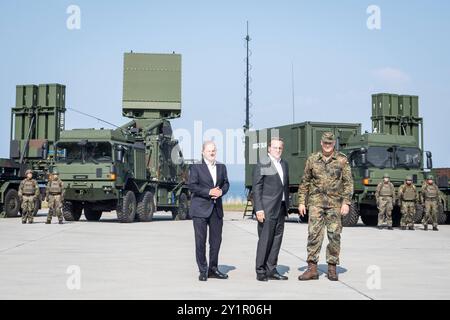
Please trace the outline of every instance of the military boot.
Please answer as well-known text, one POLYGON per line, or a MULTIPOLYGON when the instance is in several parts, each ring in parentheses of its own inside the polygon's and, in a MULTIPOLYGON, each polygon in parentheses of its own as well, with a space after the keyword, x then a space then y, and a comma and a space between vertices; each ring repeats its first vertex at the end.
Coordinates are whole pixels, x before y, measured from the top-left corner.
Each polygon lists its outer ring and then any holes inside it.
POLYGON ((439 231, 438 227, 437 226, 433 226, 433 231, 439 231))
POLYGON ((331 281, 338 281, 338 276, 336 270, 336 265, 334 264, 328 264, 328 279, 331 281))
POLYGON ((317 269, 317 263, 313 262, 308 262, 308 267, 306 271, 301 275, 298 278, 299 281, 316 280, 320 277, 319 276, 317 269))
POLYGON ((59 224, 63 224, 63 221, 61 220, 60 219, 59 224))
POLYGON ((51 221, 48 220, 44 223, 48 224, 51 224, 51 221))
POLYGON ((406 226, 401 226, 401 230, 406 230, 406 226))
POLYGON ((388 230, 393 230, 393 227, 392 226, 388 226, 388 230))
POLYGON ((424 231, 427 231, 428 229, 428 225, 424 225, 424 231))
POLYGON ((411 230, 415 230, 414 226, 411 226, 407 229, 411 230))

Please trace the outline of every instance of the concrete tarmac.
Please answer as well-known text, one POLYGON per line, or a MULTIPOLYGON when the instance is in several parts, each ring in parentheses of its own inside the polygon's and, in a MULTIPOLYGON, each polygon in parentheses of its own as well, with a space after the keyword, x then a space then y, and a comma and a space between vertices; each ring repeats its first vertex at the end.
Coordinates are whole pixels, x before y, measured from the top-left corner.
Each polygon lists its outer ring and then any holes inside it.
POLYGON ((257 238, 256 221, 248 218, 242 220, 242 213, 227 212, 225 216, 222 245, 219 259, 220 269, 230 275, 228 280, 210 279, 206 282, 199 282, 195 257, 192 221, 172 221, 169 213, 156 213, 154 222, 125 224, 118 223, 114 213, 104 214, 100 222, 86 222, 83 215, 79 222, 67 222, 63 225, 58 225, 55 217, 51 225, 45 225, 46 211, 40 211, 33 224, 22 225, 19 218, 0 219, 0 299, 175 299, 179 300, 196 299, 297 299, 301 300, 318 299, 450 299, 450 225, 441 225, 439 232, 423 231, 422 226, 416 225, 417 231, 380 230, 362 225, 343 229, 342 240, 341 263, 338 267, 339 282, 331 282, 326 277, 327 268, 325 258, 326 238, 323 245, 319 267, 322 272, 318 281, 301 282, 296 279, 306 266, 307 224, 299 223, 293 214, 286 223, 282 249, 279 256, 279 272, 288 276, 288 281, 257 282, 254 269, 257 238))

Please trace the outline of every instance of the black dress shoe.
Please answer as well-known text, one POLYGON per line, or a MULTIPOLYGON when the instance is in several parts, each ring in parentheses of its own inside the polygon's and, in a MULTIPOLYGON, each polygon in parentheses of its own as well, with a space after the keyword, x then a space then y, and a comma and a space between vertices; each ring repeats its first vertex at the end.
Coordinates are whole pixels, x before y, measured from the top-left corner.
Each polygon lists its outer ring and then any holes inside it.
POLYGON ((264 274, 258 274, 256 278, 258 281, 268 281, 268 277, 264 274))
POLYGON ((208 275, 209 278, 226 279, 228 279, 228 275, 221 272, 217 269, 213 269, 215 270, 209 270, 208 275))
POLYGON ((200 273, 199 277, 199 281, 207 281, 207 277, 208 278, 206 273, 200 273))
POLYGON ((288 280, 288 277, 280 274, 277 272, 274 273, 268 277, 269 279, 276 280, 288 280))

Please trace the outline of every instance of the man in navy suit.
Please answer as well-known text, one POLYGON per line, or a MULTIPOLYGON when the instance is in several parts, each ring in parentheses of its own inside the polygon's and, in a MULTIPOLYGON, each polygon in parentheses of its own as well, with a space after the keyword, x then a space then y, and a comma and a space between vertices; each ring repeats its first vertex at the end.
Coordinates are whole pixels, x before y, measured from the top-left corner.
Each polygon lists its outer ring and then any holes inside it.
POLYGON ((189 213, 193 220, 195 236, 196 254, 196 258, 200 274, 199 281, 206 281, 208 277, 222 279, 227 279, 229 276, 219 271, 218 266, 218 258, 222 237, 223 215, 222 197, 228 192, 229 187, 226 166, 216 161, 216 145, 211 141, 207 141, 203 143, 202 154, 202 162, 191 165, 189 173, 188 186, 191 193, 191 203, 189 213), (206 242, 208 225, 209 227, 209 269, 206 257, 206 242))
POLYGON ((284 225, 285 219, 288 215, 289 201, 289 176, 288 163, 281 158, 284 145, 283 139, 276 137, 272 137, 269 146, 267 156, 263 156, 255 167, 253 174, 253 204, 255 209, 258 222, 258 234, 259 238, 257 246, 256 266, 257 280, 262 281, 267 281, 268 279, 279 280, 287 280, 287 277, 278 273, 276 269, 284 231, 284 225))

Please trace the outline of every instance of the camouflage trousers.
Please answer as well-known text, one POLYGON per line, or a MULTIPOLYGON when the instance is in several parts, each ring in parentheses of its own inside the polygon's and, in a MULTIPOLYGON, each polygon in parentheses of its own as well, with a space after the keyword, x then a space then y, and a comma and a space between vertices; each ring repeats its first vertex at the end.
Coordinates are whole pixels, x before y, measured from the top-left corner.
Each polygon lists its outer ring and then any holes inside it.
POLYGON ((401 227, 413 227, 414 225, 414 218, 416 211, 416 206, 415 201, 402 201, 401 206, 401 227))
POLYGON ((62 199, 61 195, 49 195, 48 200, 48 209, 47 222, 51 222, 52 218, 56 214, 57 217, 59 221, 63 221, 62 210, 62 199))
POLYGON ((309 207, 308 235, 307 252, 308 254, 307 261, 317 263, 318 261, 324 237, 324 232, 326 228, 329 243, 328 243, 326 251, 326 259, 328 264, 339 264, 339 260, 341 240, 342 224, 340 209, 336 208, 325 208, 314 206, 309 207))
POLYGON ((33 221, 33 217, 35 206, 35 196, 28 196, 24 195, 22 198, 21 208, 22 210, 22 221, 25 222, 29 221, 31 224, 33 221))
POLYGON ((422 223, 424 224, 422 225, 427 225, 431 223, 433 227, 437 227, 438 225, 437 219, 439 202, 436 200, 425 200, 425 204, 424 208, 425 210, 425 214, 422 223))
POLYGON ((392 197, 380 197, 377 204, 379 212, 378 217, 378 226, 382 226, 385 221, 387 225, 388 226, 392 227, 392 219, 393 201, 392 197))

